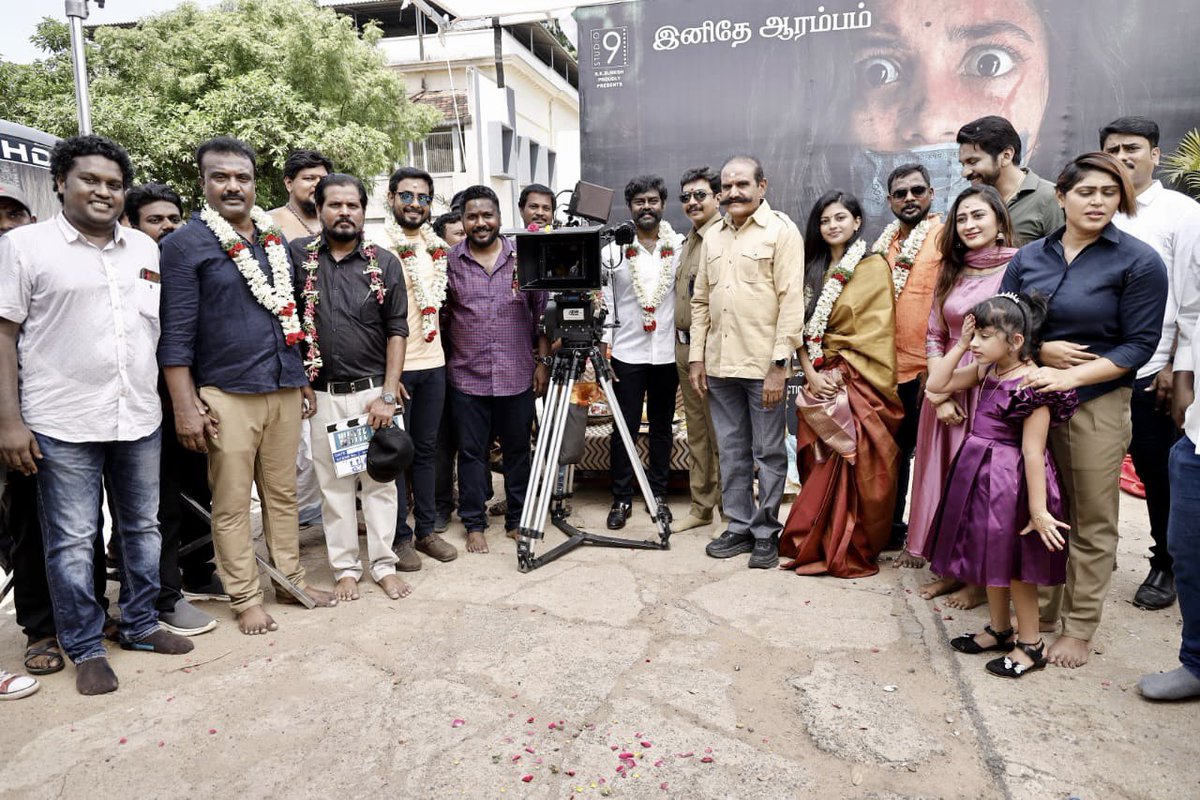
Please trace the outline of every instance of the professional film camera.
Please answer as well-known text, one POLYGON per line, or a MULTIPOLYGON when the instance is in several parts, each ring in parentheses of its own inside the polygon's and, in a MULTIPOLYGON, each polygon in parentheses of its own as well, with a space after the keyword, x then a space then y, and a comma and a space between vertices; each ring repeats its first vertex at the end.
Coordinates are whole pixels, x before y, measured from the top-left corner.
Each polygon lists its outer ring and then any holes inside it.
POLYGON ((606 226, 613 193, 610 189, 580 182, 572 193, 566 226, 546 231, 521 231, 516 234, 518 282, 521 290, 552 292, 542 323, 547 336, 557 347, 550 364, 550 380, 544 402, 531 468, 530 481, 520 523, 518 541, 518 568, 526 573, 584 544, 642 549, 669 549, 670 531, 666 508, 659 506, 651 490, 631 435, 612 389, 613 372, 600 347, 604 329, 620 323, 606 323, 606 313, 598 299, 605 279, 602 251, 611 241, 618 253, 634 241, 635 229, 629 221, 615 226, 606 226), (560 464, 565 439, 575 386, 590 363, 612 412, 614 428, 625 447, 648 508, 652 508, 659 531, 659 541, 640 541, 590 534, 568 523, 566 501, 573 493, 574 464, 560 464), (544 537, 547 517, 570 538, 539 557, 533 555, 533 542, 544 537))

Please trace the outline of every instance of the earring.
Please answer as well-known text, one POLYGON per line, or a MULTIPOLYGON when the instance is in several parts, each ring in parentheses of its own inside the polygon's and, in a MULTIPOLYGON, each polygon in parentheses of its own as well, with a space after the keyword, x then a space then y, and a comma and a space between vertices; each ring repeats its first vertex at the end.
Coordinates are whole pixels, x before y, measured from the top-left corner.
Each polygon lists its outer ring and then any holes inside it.
POLYGON ((996 238, 996 242, 999 244, 1003 244, 1005 241, 1005 237, 1002 231, 998 231, 996 238))

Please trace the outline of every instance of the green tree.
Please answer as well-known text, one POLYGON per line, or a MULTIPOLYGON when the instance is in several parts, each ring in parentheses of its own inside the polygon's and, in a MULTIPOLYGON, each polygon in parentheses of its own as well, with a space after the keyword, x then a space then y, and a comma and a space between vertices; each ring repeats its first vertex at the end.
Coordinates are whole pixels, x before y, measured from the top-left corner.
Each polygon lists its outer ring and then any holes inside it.
MULTIPOLYGON (((408 142, 424 136, 440 117, 433 108, 409 102, 401 78, 389 68, 376 45, 382 35, 378 27, 368 25, 360 34, 349 19, 315 5, 315 0, 229 0, 204 11, 189 3, 128 28, 98 27, 87 46, 94 130, 125 145, 138 169, 138 179, 166 182, 194 201, 199 198, 198 175, 192 159, 196 145, 214 135, 229 134, 247 141, 259 152, 259 204, 265 207, 283 202, 282 164, 294 149, 315 148, 330 156, 338 169, 365 178, 387 172, 406 157, 408 142)), ((27 66, 0 61, 0 117, 65 137, 78 132, 67 26, 46 18, 34 39, 50 56, 27 66)))

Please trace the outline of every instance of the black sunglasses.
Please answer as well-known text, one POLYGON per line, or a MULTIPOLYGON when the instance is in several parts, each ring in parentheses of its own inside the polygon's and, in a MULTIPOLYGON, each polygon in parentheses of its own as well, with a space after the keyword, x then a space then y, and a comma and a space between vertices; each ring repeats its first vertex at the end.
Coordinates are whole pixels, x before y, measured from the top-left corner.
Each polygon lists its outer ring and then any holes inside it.
POLYGON ((411 204, 415 198, 421 206, 430 206, 433 198, 432 195, 424 193, 418 194, 408 191, 403 191, 396 194, 403 204, 411 204))
POLYGON ((679 201, 683 204, 687 204, 694 197, 697 202, 702 202, 713 193, 703 190, 696 190, 689 192, 682 192, 679 196, 679 201))
POLYGON ((906 199, 910 192, 914 198, 920 199, 925 196, 929 190, 929 187, 921 185, 893 190, 890 195, 893 199, 898 201, 906 199))

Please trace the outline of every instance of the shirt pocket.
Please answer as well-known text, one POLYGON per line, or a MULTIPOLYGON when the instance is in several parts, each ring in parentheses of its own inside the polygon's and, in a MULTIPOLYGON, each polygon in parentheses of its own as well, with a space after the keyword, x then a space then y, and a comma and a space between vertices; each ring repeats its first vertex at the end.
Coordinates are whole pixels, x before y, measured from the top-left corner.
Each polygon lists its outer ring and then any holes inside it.
POLYGON ((360 302, 358 310, 358 318, 361 323, 368 325, 374 325, 379 323, 382 319, 382 305, 373 291, 367 290, 365 296, 360 295, 360 302))
POLYGON ((773 264, 775 248, 773 243, 759 243, 749 247, 737 258, 738 277, 742 282, 751 283, 759 283, 772 281, 773 275, 773 264))
POLYGON ((722 264, 725 254, 718 252, 714 253, 710 252, 705 267, 706 281, 709 286, 715 286, 721 278, 722 264))

